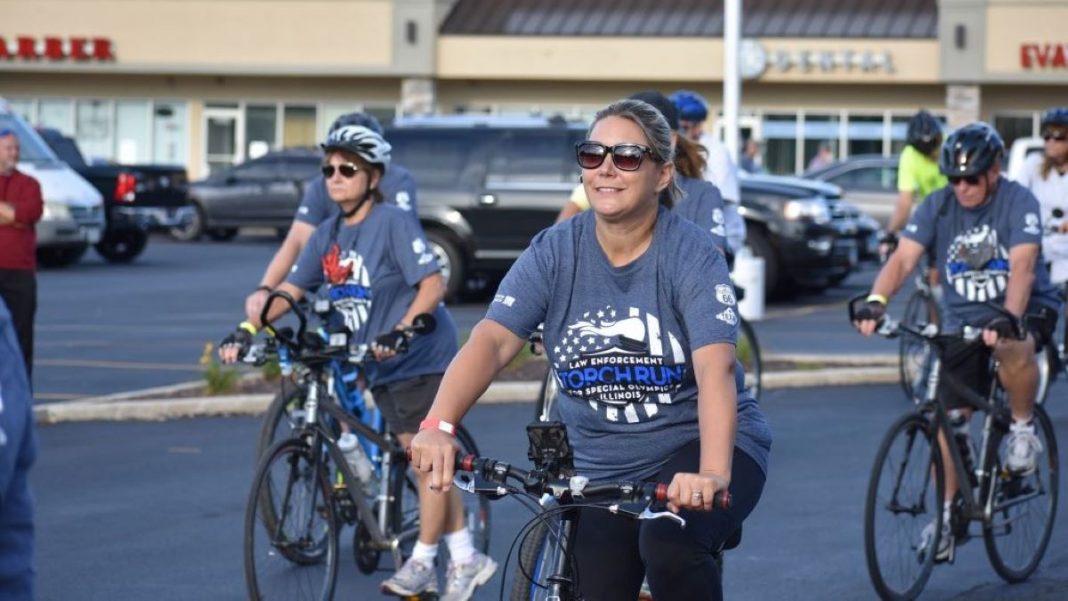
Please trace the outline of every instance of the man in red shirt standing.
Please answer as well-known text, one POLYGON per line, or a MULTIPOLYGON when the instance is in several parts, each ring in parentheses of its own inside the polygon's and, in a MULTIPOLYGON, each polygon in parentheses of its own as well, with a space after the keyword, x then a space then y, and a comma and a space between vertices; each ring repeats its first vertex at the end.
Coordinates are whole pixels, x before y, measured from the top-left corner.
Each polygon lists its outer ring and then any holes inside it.
POLYGON ((24 357, 27 374, 32 376, 33 336, 33 324, 36 307, 36 246, 35 225, 42 215, 43 203, 40 185, 36 179, 17 170, 19 155, 19 141, 14 131, 9 129, 0 129, 0 298, 7 306, 12 316, 18 340, 24 357))

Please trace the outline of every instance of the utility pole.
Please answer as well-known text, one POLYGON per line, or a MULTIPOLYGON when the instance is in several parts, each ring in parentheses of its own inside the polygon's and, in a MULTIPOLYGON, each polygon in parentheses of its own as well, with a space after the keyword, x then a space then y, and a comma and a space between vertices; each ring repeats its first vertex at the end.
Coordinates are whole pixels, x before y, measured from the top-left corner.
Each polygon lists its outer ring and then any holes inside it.
POLYGON ((732 160, 737 164, 739 157, 739 131, 738 122, 740 99, 739 55, 741 16, 741 0, 724 0, 724 33, 723 37, 724 53, 723 76, 723 97, 724 143, 732 160))

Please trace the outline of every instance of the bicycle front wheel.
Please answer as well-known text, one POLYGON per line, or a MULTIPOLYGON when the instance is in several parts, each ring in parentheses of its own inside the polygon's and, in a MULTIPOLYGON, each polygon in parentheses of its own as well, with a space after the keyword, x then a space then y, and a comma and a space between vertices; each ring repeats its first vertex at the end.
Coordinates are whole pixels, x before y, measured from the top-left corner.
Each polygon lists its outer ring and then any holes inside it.
POLYGON ((304 411, 303 407, 305 392, 303 387, 295 385, 285 387, 273 398, 264 415, 257 444, 257 458, 262 457, 265 451, 272 445, 280 441, 292 437, 294 432, 304 426, 304 411))
POLYGON ((746 385, 755 399, 759 400, 762 383, 762 356, 755 332, 751 324, 746 319, 740 319, 736 348, 736 356, 744 369, 746 385))
POLYGON ((1055 517, 1058 498, 1058 451, 1053 428, 1048 416, 1042 407, 1034 406, 1035 433, 1042 445, 1035 472, 1027 475, 1011 475, 1002 464, 1007 452, 1006 436, 1002 441, 988 473, 992 471, 991 510, 990 520, 984 525, 984 540, 989 560, 998 575, 1011 584, 1024 580, 1036 569, 1044 554, 1050 538, 1055 517))
POLYGON ((268 449, 260 464, 249 495, 245 516, 244 569, 249 598, 257 601, 269 599, 324 601, 332 598, 337 574, 338 541, 337 522, 330 483, 322 453, 312 449, 302 441, 294 439, 280 442, 268 449))
POLYGON ((912 600, 921 592, 931 574, 942 528, 942 502, 945 484, 943 466, 930 422, 923 415, 912 413, 898 419, 889 429, 878 451, 872 472, 866 499, 864 533, 866 558, 871 581, 883 600, 912 600))
POLYGON ((527 533, 521 543, 517 561, 517 567, 510 594, 509 601, 544 601, 549 599, 548 580, 561 550, 558 538, 559 520, 555 518, 545 518, 544 521, 538 521, 527 533))

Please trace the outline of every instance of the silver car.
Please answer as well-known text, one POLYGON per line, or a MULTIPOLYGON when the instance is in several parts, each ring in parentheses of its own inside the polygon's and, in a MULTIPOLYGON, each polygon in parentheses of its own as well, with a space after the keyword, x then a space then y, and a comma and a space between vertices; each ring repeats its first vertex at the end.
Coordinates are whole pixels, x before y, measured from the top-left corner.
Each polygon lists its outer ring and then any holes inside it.
POLYGON ((898 196, 897 184, 898 164, 898 156, 867 155, 856 155, 822 168, 806 172, 803 177, 836 184, 843 189, 845 199, 865 213, 876 219, 883 229, 887 226, 892 215, 898 196))

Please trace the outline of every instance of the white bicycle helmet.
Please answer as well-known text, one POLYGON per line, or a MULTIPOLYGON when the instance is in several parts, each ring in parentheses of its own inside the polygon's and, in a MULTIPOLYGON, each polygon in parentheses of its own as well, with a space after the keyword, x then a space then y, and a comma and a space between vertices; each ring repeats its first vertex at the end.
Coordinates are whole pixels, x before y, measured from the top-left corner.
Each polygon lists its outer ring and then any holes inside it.
POLYGON ((330 132, 326 140, 321 146, 324 152, 339 150, 351 152, 359 156, 371 164, 378 165, 385 171, 391 160, 391 146, 381 135, 366 127, 358 125, 345 125, 330 132))

